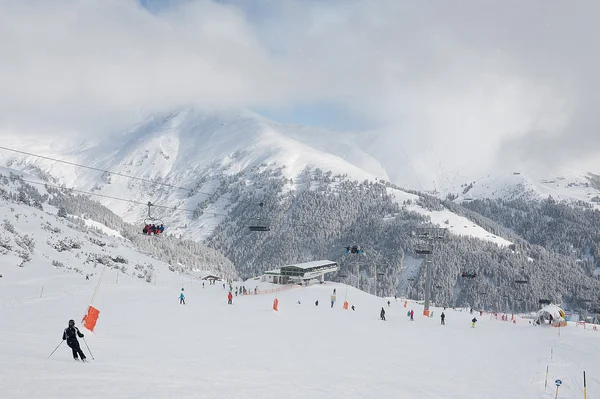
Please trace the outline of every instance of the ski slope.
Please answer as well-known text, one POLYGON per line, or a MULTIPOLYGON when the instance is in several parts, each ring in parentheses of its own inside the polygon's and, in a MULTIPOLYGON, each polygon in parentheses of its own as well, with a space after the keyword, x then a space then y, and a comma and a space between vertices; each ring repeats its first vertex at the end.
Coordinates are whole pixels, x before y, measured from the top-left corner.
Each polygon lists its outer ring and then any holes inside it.
MULTIPOLYGON (((560 378, 563 382, 558 398, 582 398, 582 371, 588 371, 588 398, 599 396, 600 375, 595 358, 600 354, 600 332, 587 331, 571 326, 561 329, 535 327, 520 318, 516 324, 492 320, 484 314, 474 330, 470 326, 471 314, 447 309, 446 327, 439 325, 440 309, 434 309, 433 318, 423 318, 421 306, 409 303, 407 308, 415 310, 415 322, 409 321, 402 301, 393 300, 389 309, 383 299, 349 288, 346 296, 356 311, 342 309, 346 287, 336 283, 297 288, 278 293, 279 312, 272 311, 273 294, 234 297, 234 305, 228 305, 222 283, 213 286, 182 276, 166 275, 154 285, 132 277, 116 280, 105 276, 94 303, 101 313, 94 333, 82 330, 96 359, 87 364, 72 361, 69 349, 63 344, 49 360, 48 355, 60 342, 62 332, 70 318, 80 321, 94 291, 98 275, 87 281, 78 275, 58 272, 30 275, 24 267, 18 277, 0 279, 0 384, 3 398, 98 398, 513 398, 554 398, 554 380, 560 378), (331 309, 329 301, 333 288, 337 288, 337 304, 331 309), (545 369, 550 365, 549 390, 544 392, 545 369), (179 305, 177 297, 184 286, 187 304, 179 305), (379 310, 385 305, 387 321, 379 321, 379 310), (49 288, 39 298, 39 289, 42 285, 49 288)), ((254 289, 254 281, 247 288, 254 289)))

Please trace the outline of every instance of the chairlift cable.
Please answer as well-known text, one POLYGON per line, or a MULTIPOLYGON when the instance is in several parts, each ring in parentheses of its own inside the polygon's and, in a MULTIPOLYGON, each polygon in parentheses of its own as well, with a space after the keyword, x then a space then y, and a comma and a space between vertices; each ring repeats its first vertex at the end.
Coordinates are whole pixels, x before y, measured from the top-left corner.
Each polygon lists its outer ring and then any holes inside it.
MULTIPOLYGON (((135 200, 122 198, 108 195, 90 192, 84 190, 80 190, 72 188, 59 186, 50 184, 46 182, 37 182, 25 179, 19 179, 21 181, 31 184, 54 188, 60 190, 68 191, 73 192, 110 199, 131 203, 139 205, 147 206, 149 204, 135 200)), ((157 204, 152 203, 152 206, 163 209, 167 209, 175 211, 192 212, 196 209, 182 208, 157 204)), ((217 216, 229 216, 229 215, 220 213, 203 211, 203 214, 209 214, 217 216)))
POLYGON ((115 172, 103 169, 81 164, 76 163, 55 158, 41 155, 24 151, 14 149, 2 146, 0 146, 0 149, 21 154, 35 157, 74 166, 96 171, 110 174, 130 179, 149 183, 154 185, 158 185, 162 186, 195 193, 208 195, 212 195, 214 193, 209 193, 198 191, 192 189, 170 184, 158 182, 143 178, 129 175, 118 172, 115 172))

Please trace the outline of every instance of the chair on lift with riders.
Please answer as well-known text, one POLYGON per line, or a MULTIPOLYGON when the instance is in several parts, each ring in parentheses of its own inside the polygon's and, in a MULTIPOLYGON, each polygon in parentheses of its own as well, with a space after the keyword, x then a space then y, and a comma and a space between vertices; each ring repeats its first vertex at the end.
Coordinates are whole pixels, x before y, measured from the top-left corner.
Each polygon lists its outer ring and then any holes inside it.
POLYGON ((165 227, 163 222, 159 219, 155 218, 151 216, 151 206, 153 206, 152 202, 148 202, 148 216, 145 220, 145 225, 142 231, 143 234, 152 235, 159 235, 164 232, 165 227))
POLYGON ((362 248, 359 246, 353 245, 355 246, 348 246, 344 249, 346 249, 346 253, 358 254, 362 254, 364 252, 362 248))

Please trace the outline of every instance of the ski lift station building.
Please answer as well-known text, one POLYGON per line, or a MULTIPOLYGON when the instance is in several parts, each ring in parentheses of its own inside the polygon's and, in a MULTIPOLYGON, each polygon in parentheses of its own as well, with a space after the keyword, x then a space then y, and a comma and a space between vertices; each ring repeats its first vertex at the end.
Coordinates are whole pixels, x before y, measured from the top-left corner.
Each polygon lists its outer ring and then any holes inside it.
POLYGON ((301 282, 316 279, 322 282, 324 279, 325 274, 335 272, 339 270, 339 265, 335 262, 327 260, 317 260, 319 261, 314 261, 289 265, 283 266, 278 269, 266 271, 264 274, 264 281, 268 281, 277 284, 284 284, 301 282))

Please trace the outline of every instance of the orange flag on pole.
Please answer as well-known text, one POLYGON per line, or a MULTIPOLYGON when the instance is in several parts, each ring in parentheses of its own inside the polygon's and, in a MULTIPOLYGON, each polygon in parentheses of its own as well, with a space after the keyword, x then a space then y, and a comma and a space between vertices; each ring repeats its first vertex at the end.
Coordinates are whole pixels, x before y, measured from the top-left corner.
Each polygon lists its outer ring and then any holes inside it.
POLYGON ((84 327, 90 331, 94 332, 93 331, 95 327, 100 311, 94 307, 89 305, 87 313, 83 318, 82 322, 84 327))

